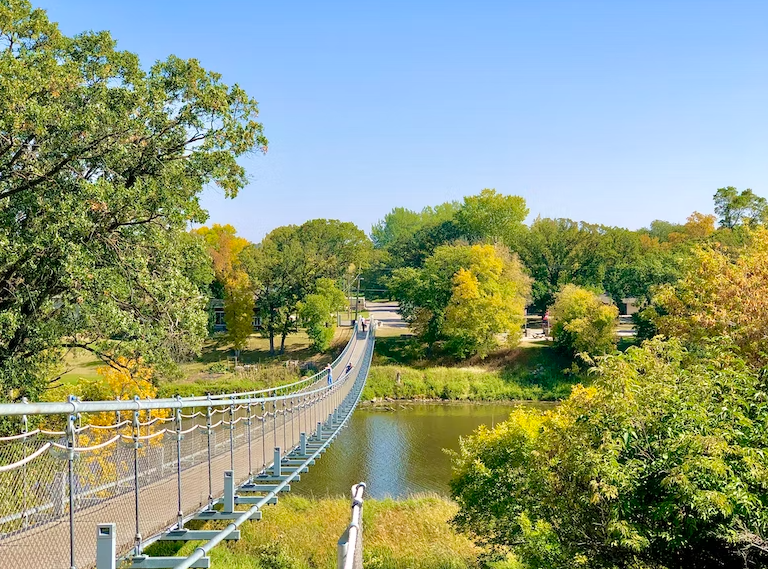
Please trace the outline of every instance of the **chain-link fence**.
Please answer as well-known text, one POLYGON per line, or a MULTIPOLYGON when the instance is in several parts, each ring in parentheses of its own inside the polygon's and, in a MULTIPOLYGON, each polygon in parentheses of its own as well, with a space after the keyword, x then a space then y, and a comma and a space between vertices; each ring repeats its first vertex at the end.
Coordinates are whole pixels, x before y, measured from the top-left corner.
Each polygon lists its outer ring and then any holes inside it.
POLYGON ((372 338, 357 332, 332 367, 332 383, 324 371, 293 384, 275 389, 208 397, 102 402, 79 402, 72 398, 67 404, 28 404, 0 405, 0 415, 19 415, 21 433, 0 439, 0 567, 23 569, 83 569, 95 566, 97 523, 114 522, 118 554, 140 553, 147 538, 174 527, 179 527, 195 513, 214 504, 224 491, 224 471, 233 470, 238 485, 266 471, 278 446, 283 456, 299 444, 301 433, 313 433, 318 423, 326 420, 352 391, 358 377, 364 378, 370 361, 372 338), (61 425, 60 430, 30 429, 43 414, 53 418, 45 423, 61 425))

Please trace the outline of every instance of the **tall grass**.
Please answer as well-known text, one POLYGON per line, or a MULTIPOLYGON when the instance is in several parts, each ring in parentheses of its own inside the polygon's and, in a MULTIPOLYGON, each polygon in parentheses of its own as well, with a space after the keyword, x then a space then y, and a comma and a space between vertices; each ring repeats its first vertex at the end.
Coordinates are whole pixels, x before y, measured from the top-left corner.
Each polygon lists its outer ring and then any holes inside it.
MULTIPOLYGON (((286 496, 277 506, 265 508, 262 521, 243 524, 241 540, 215 547, 211 553, 212 566, 223 569, 334 569, 336 565, 336 542, 350 521, 350 500, 346 498, 309 499, 297 496, 286 496)), ((435 496, 420 496, 402 500, 365 500, 363 517, 364 537, 364 566, 369 569, 465 569, 476 566, 479 549, 464 535, 456 533, 447 522, 455 514, 457 506, 446 498, 435 496)), ((197 543, 188 543, 178 549, 178 554, 189 555, 197 543)), ((165 550, 155 549, 154 554, 173 554, 166 544, 157 544, 165 550)))
POLYGON ((507 369, 497 370, 488 370, 473 368, 436 367, 420 369, 402 366, 373 366, 370 371, 362 399, 390 398, 397 399, 429 399, 479 401, 520 400, 558 400, 569 396, 572 384, 580 378, 560 374, 554 375, 534 370, 528 374, 514 373, 507 369))

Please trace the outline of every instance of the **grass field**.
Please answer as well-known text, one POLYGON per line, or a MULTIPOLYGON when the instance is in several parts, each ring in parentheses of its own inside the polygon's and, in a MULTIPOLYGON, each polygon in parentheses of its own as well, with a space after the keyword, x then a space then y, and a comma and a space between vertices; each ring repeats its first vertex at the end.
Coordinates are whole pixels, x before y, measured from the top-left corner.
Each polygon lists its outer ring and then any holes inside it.
MULTIPOLYGON (((281 498, 278 505, 265 508, 262 521, 242 524, 242 540, 218 546, 211 551, 212 566, 222 569, 334 569, 336 565, 336 543, 350 521, 350 498, 311 499, 289 495, 281 498)), ((465 535, 456 533, 448 522, 458 507, 446 498, 435 496, 417 496, 403 500, 365 500, 363 514, 364 542, 364 566, 368 569, 462 569, 476 567, 479 550, 465 535)), ((188 543, 181 546, 167 542, 152 546, 151 553, 155 555, 190 554, 198 544, 188 543)))
MULTIPOLYGON (((321 369, 337 355, 350 339, 352 332, 350 328, 342 327, 336 329, 332 350, 325 354, 319 354, 311 349, 309 339, 303 331, 287 337, 284 354, 269 355, 269 340, 255 334, 250 337, 247 348, 240 353, 237 363, 256 366, 256 369, 235 372, 231 348, 223 337, 214 337, 207 341, 200 357, 193 361, 180 364, 181 378, 160 382, 158 396, 215 394, 236 391, 246 391, 284 384, 298 379, 302 374, 312 374, 314 369, 321 369), (305 365, 304 371, 284 366, 286 361, 299 361, 305 365)), ((102 381, 97 369, 104 364, 89 352, 81 349, 72 349, 66 353, 61 364, 59 380, 53 384, 50 397, 56 400, 66 397, 69 387, 83 382, 102 381)))

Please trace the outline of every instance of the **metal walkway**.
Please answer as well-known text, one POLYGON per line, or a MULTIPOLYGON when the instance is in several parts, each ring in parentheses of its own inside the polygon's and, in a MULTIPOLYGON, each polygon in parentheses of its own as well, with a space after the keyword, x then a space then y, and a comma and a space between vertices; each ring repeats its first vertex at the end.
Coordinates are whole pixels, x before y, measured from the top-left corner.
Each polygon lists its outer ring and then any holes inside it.
POLYGON ((375 339, 372 325, 366 334, 357 331, 333 365, 333 383, 329 385, 324 371, 296 383, 273 389, 208 397, 122 401, 16 404, 0 404, 0 416, 19 416, 23 433, 0 439, 0 568, 29 569, 113 569, 121 558, 130 568, 181 568, 210 566, 209 550, 224 539, 239 539, 238 527, 247 520, 260 520, 263 506, 276 503, 279 492, 290 490, 290 485, 317 460, 347 422, 357 404, 368 373, 375 339), (205 540, 190 557, 146 557, 145 548, 156 540, 205 540), (188 530, 185 525, 191 520, 225 520, 227 527, 215 530, 188 530), (50 430, 32 427, 46 414, 45 424, 61 425, 50 430))

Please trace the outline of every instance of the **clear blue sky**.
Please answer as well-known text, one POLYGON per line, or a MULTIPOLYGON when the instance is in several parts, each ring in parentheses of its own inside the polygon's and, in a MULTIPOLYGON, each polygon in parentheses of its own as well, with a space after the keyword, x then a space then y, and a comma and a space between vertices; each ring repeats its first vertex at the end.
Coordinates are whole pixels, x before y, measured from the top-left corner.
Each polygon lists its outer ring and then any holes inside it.
POLYGON ((145 66, 170 54, 198 58, 204 66, 243 86, 259 102, 270 152, 245 160, 252 182, 234 202, 209 189, 203 199, 213 222, 234 224, 242 235, 255 241, 277 226, 323 216, 353 221, 365 231, 395 205, 418 209, 493 187, 503 193, 523 195, 532 213, 637 228, 659 219, 682 221, 694 210, 712 212, 711 196, 718 187, 733 185, 768 197, 768 1, 632 1, 380 2, 132 0, 38 0, 68 35, 87 29, 110 30, 121 48, 139 53, 145 66))

